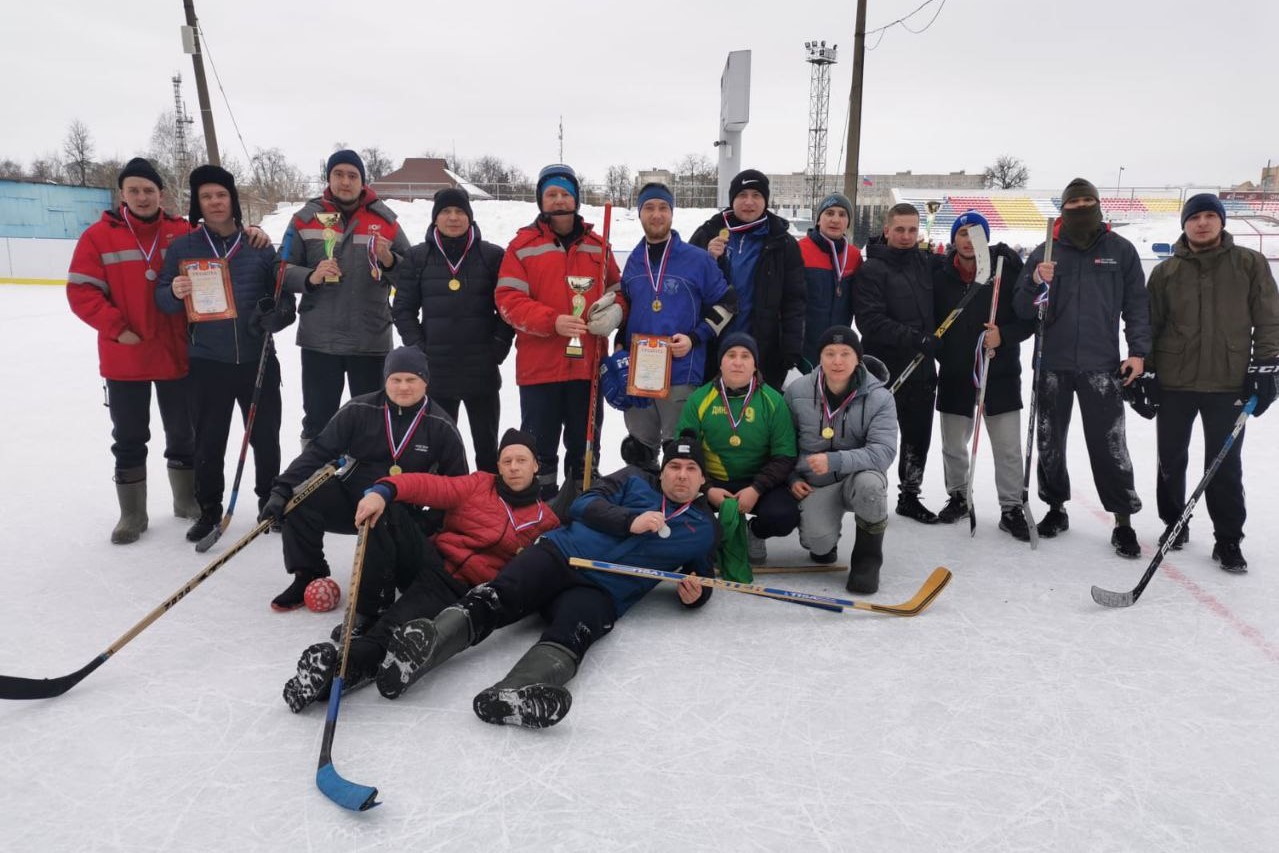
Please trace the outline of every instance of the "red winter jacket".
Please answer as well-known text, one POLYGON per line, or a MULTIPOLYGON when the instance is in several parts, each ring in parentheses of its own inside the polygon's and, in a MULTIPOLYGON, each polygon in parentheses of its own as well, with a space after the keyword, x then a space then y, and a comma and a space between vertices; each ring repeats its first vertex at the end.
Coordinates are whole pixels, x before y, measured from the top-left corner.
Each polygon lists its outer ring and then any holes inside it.
POLYGON ((158 272, 162 268, 164 255, 173 240, 191 231, 188 221, 161 213, 157 221, 145 223, 121 209, 108 211, 81 235, 74 252, 67 279, 67 298, 74 313, 98 331, 100 374, 106 379, 130 381, 179 379, 188 373, 188 359, 185 314, 164 314, 157 307, 154 296, 156 281, 145 278, 148 267, 158 272), (134 345, 120 344, 117 339, 128 329, 140 336, 141 342, 134 345), (148 251, 159 234, 156 251, 148 265, 140 245, 148 251), (130 217, 127 225, 123 216, 130 217))
POLYGON ((396 475, 390 482, 396 487, 396 501, 445 510, 443 529, 435 535, 434 542, 450 573, 470 586, 489 581, 521 550, 531 544, 542 534, 559 526, 558 519, 548 505, 541 501, 529 506, 508 508, 497 492, 495 475, 486 471, 459 476, 413 473, 396 475), (511 522, 512 515, 516 524, 537 522, 517 532, 511 522))
POLYGON ((565 276, 589 276, 594 280, 585 295, 587 302, 583 317, 589 314, 590 306, 608 290, 617 293, 617 303, 625 309, 625 301, 620 292, 620 273, 610 249, 605 286, 599 283, 603 240, 585 223, 583 236, 566 249, 560 246, 549 224, 540 219, 520 229, 505 251, 494 296, 500 315, 516 332, 516 381, 522 386, 592 378, 594 363, 588 336, 583 337, 586 358, 569 358, 564 355, 569 339, 555 333, 555 318, 563 314, 572 314, 572 295, 565 276))

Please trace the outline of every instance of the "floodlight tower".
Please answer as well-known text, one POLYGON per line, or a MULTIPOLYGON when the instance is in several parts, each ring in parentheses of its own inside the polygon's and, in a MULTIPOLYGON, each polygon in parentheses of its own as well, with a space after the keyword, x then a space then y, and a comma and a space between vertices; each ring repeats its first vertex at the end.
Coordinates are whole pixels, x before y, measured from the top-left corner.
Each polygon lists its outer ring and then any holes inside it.
POLYGON ((188 162, 187 127, 193 124, 193 119, 187 114, 181 91, 182 76, 177 74, 171 78, 174 90, 175 105, 174 122, 174 164, 176 173, 173 190, 176 200, 178 212, 186 211, 183 192, 185 177, 191 170, 188 162))
POLYGON ((825 195, 825 179, 830 83, 830 68, 837 60, 837 45, 827 46, 825 40, 805 42, 806 60, 812 67, 811 75, 806 190, 811 210, 815 213, 817 205, 825 195))

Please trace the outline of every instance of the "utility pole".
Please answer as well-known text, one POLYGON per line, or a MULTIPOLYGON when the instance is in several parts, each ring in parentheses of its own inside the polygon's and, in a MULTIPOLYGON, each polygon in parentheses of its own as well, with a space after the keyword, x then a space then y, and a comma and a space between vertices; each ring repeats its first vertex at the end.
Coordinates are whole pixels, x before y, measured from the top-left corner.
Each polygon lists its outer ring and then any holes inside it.
POLYGON ((850 94, 850 106, 848 130, 846 166, 844 180, 844 194, 850 201, 853 207, 854 217, 857 213, 857 194, 859 179, 859 153, 863 89, 863 77, 865 42, 865 27, 867 0, 858 0, 856 16, 852 80, 850 94))
POLYGON ((564 163, 564 151, 563 147, 564 137, 563 118, 561 114, 559 118, 558 140, 559 146, 559 163, 564 163))
POLYGON ((183 0, 186 26, 183 30, 183 40, 184 50, 192 55, 192 59, 208 159, 209 164, 220 166, 220 156, 203 65, 196 17, 193 0, 183 0))

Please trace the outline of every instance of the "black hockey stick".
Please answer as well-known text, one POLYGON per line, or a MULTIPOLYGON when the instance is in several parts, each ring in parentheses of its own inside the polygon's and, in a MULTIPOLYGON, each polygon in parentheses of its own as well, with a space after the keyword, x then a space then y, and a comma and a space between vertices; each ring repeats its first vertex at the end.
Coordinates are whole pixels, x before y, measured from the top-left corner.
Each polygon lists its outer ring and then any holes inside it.
MULTIPOLYGON (((1028 415, 1026 444, 1024 454, 1024 466, 1023 487, 1021 497, 1021 508, 1028 530, 1029 540, 1032 550, 1036 550, 1039 543, 1039 534, 1029 501, 1029 490, 1032 459, 1037 427, 1038 393, 1041 376, 1040 366, 1043 348, 1043 327, 1046 315, 1047 301, 1046 295, 1038 304, 1036 329, 1032 360, 1032 379, 1030 404, 1028 415)), ((1054 237, 1054 218, 1048 218, 1043 263, 1051 262, 1054 237)))
POLYGON ((359 526, 342 635, 341 665, 331 685, 329 701, 316 776, 316 785, 330 800, 343 807, 355 811, 364 811, 379 805, 376 788, 351 782, 343 778, 334 767, 331 753, 346 673, 352 632, 356 615, 356 608, 366 550, 370 524, 366 521, 359 526))
POLYGON ((1135 603, 1151 580, 1183 528, 1189 520, 1200 497, 1228 454, 1258 402, 1256 395, 1248 399, 1223 445, 1187 502, 1180 517, 1166 529, 1162 542, 1146 571, 1135 587, 1130 592, 1116 592, 1093 586, 1091 591, 1092 597, 1096 603, 1109 607, 1128 607, 1135 603))
MULTIPOLYGON (((67 675, 51 679, 37 679, 0 675, 0 699, 40 699, 56 697, 68 691, 119 651, 139 634, 173 607, 200 584, 224 565, 251 542, 270 527, 272 521, 268 520, 260 523, 173 594, 83 668, 67 675)), ((334 475, 347 472, 356 464, 352 460, 340 472, 332 463, 319 470, 298 487, 285 509, 286 513, 302 501, 324 482, 334 475)))
MULTIPOLYGON (((989 282, 982 282, 977 286, 969 287, 959 302, 938 327, 933 334, 939 338, 943 336, 977 294, 989 282)), ((888 389, 894 396, 900 387, 925 359, 924 353, 918 353, 888 389)))

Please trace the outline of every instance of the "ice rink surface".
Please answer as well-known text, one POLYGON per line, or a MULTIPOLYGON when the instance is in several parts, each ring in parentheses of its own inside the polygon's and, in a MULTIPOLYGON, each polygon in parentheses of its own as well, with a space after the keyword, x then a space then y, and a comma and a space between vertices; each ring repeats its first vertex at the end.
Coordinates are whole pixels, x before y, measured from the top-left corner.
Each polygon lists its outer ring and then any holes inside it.
MULTIPOLYGON (((0 849, 18 851, 283 851, 474 850, 1273 851, 1279 844, 1279 582, 1274 574, 1277 414, 1250 426, 1243 451, 1250 506, 1247 576, 1229 576, 1210 562, 1211 528, 1201 508, 1187 549, 1173 554, 1134 608, 1109 611, 1091 602, 1091 584, 1127 591, 1143 572, 1161 527, 1154 510, 1154 426, 1129 413, 1129 440, 1146 509, 1133 521, 1148 556, 1137 562, 1115 557, 1088 470, 1079 425, 1071 434, 1072 530, 1034 551, 998 531, 990 456, 983 450, 975 483, 981 526, 971 540, 966 525, 927 527, 892 516, 879 603, 904 602, 937 564, 951 567, 955 579, 929 610, 913 620, 863 613, 835 614, 721 591, 702 611, 682 612, 668 586, 650 595, 593 648, 571 686, 575 706, 560 726, 540 732, 484 725, 471 713, 472 696, 500 678, 540 633, 536 618, 502 632, 434 672, 394 703, 367 688, 345 698, 333 756, 343 777, 379 787, 384 806, 360 815, 335 807, 313 785, 324 709, 291 715, 279 694, 302 648, 325 637, 341 614, 272 613, 267 601, 286 584, 277 536, 256 541, 82 683, 58 699, 0 704, 0 849)), ((253 496, 246 488, 232 527, 214 552, 199 556, 182 537, 188 523, 171 517, 160 444, 151 442, 150 530, 131 547, 107 542, 117 514, 94 334, 70 313, 61 288, 0 287, 0 469, 5 475, 0 673, 33 677, 59 676, 81 668, 251 527, 253 496)), ((300 366, 292 328, 282 335, 286 461, 298 450, 300 366)), ((844 597, 842 572, 766 577, 767 583, 844 597)), ((603 432, 604 470, 617 465, 622 417, 610 409, 603 432)), ((344 589, 355 537, 331 536, 329 558, 344 589)), ((939 510, 944 498, 937 436, 925 484, 925 502, 939 510)), ((804 554, 795 537, 770 544, 772 563, 795 563, 804 554)), ((518 420, 517 395, 508 361, 503 426, 518 420)), ((240 442, 234 427, 227 461, 229 482, 240 442)), ((840 558, 852 547, 849 517, 840 558)))

